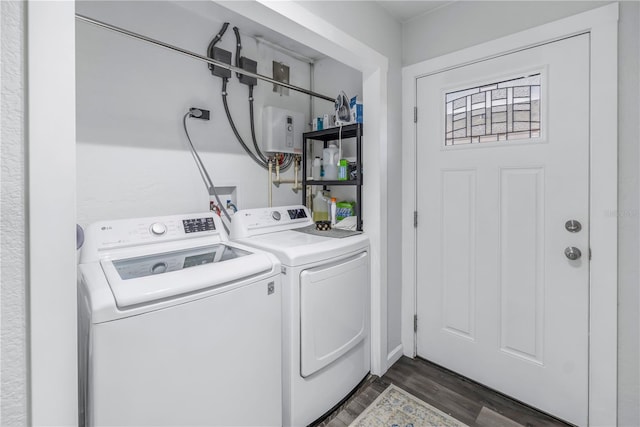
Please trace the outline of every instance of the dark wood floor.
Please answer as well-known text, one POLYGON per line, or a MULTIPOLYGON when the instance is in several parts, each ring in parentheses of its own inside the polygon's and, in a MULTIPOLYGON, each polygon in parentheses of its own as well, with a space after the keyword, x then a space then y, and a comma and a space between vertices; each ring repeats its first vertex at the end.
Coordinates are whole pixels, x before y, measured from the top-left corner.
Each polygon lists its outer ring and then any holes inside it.
POLYGON ((409 392, 422 400, 470 426, 516 427, 521 426, 552 426, 565 427, 569 425, 458 375, 422 359, 403 357, 392 366, 383 377, 370 376, 342 406, 315 425, 318 427, 346 427, 386 389, 388 385, 393 384, 409 392))

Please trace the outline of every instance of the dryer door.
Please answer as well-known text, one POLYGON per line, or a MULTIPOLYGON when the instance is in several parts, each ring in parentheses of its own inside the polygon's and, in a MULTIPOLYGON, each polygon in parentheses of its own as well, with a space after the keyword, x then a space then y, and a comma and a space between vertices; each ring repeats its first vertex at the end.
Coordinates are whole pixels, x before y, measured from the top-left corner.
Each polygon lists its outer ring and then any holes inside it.
POLYGON ((300 331, 301 377, 307 377, 336 360, 360 343, 369 333, 370 282, 369 277, 368 252, 363 252, 354 256, 332 263, 302 271, 300 276, 300 313, 301 327, 300 331))

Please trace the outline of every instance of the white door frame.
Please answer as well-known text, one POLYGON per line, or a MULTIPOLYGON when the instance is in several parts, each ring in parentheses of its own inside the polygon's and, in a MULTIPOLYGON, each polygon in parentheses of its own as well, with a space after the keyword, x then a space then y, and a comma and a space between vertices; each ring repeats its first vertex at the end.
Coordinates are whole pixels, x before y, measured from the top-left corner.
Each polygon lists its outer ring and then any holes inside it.
POLYGON ((589 425, 616 425, 617 419, 617 218, 615 213, 617 209, 618 168, 617 117, 617 56, 618 4, 614 3, 573 16, 403 68, 403 221, 402 341, 405 355, 415 357, 416 340, 413 325, 413 316, 416 311, 416 230, 414 226, 414 215, 417 205, 416 170, 416 127, 414 120, 417 78, 581 33, 590 33, 591 76, 590 84, 590 239, 593 256, 590 267, 589 425))
POLYGON ((28 424, 35 426, 66 426, 78 424, 77 371, 76 247, 75 230, 76 225, 75 44, 75 4, 71 1, 30 1, 25 3, 26 12, 27 92, 27 138, 26 157, 28 176, 27 186, 28 213, 28 311, 29 368, 28 424))

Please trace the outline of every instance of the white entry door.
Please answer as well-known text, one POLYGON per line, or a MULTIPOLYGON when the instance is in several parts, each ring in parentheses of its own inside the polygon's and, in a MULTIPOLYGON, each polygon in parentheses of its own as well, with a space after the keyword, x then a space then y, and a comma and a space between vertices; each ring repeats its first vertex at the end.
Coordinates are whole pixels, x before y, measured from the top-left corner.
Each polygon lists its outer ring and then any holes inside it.
POLYGON ((587 425, 588 403, 589 203, 589 35, 580 35, 417 79, 417 194, 419 222, 417 232, 417 351, 418 355, 576 425, 587 425))

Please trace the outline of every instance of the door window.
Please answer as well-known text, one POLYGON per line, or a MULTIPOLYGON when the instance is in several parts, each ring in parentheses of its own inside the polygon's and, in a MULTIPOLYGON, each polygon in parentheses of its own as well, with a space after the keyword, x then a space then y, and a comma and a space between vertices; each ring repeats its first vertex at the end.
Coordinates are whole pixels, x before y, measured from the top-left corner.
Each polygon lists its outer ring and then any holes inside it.
POLYGON ((540 107, 541 101, 541 73, 513 78, 480 86, 445 93, 445 146, 538 138, 541 131, 540 107))

